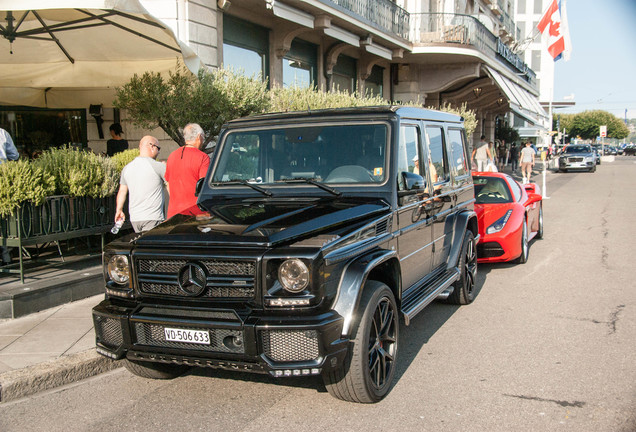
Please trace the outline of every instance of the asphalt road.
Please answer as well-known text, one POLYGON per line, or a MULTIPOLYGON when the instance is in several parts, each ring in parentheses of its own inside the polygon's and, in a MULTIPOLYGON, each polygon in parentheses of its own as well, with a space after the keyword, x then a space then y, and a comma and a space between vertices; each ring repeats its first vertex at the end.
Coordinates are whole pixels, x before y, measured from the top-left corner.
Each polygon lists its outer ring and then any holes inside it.
POLYGON ((327 394, 321 381, 275 380, 261 375, 237 374, 200 369, 172 381, 154 381, 135 377, 122 369, 45 393, 0 405, 0 431, 30 431, 176 430, 187 431, 363 431, 521 431, 636 432, 636 288, 633 263, 636 234, 636 158, 620 157, 614 162, 601 165, 596 173, 547 174, 549 200, 544 200, 545 238, 531 243, 529 262, 524 265, 482 265, 479 269, 480 294, 473 304, 462 308, 437 303, 424 310, 409 327, 403 327, 397 382, 385 401, 374 405, 359 405, 338 401, 327 394))

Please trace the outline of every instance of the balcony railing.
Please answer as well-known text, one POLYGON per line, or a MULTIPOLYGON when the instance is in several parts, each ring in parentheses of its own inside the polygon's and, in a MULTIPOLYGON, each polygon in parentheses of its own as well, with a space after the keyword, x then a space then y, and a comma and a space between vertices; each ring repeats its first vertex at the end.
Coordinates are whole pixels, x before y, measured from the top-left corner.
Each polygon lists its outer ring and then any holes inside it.
POLYGON ((331 6, 357 18, 388 34, 395 35, 407 40, 409 33, 409 13, 391 1, 387 0, 318 0, 322 3, 331 6))
POLYGON ((474 17, 469 15, 437 13, 420 13, 411 15, 409 39, 415 46, 422 45, 452 44, 467 45, 476 49, 490 57, 504 62, 514 71, 522 76, 531 84, 535 84, 536 75, 525 63, 482 23, 474 17))

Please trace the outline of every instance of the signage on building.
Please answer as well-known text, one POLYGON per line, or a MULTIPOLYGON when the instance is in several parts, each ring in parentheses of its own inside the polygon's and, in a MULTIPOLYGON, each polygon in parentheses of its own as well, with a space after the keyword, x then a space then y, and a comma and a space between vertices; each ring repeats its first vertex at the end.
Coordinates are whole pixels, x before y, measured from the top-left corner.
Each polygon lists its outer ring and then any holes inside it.
POLYGON ((497 53, 501 56, 510 64, 517 70, 524 74, 527 74, 529 69, 528 67, 519 56, 512 51, 508 46, 504 44, 500 38, 497 38, 497 53))

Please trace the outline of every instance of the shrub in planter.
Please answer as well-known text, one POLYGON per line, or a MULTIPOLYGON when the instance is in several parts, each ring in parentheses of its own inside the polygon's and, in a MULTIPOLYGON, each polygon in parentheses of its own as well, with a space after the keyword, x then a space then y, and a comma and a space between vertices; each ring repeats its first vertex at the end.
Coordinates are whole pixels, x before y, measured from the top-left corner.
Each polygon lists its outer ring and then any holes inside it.
POLYGON ((37 205, 42 204, 47 196, 55 193, 55 180, 51 174, 36 166, 27 160, 20 160, 15 162, 7 162, 0 165, 0 216, 8 216, 25 201, 30 201, 37 205))
POLYGON ((40 157, 33 161, 34 166, 43 170, 47 174, 55 179, 55 193, 73 196, 105 197, 114 194, 118 186, 119 173, 117 169, 116 162, 107 157, 97 155, 71 147, 63 147, 50 149, 42 153, 40 157))
POLYGON ((134 159, 139 156, 140 153, 138 148, 134 148, 136 149, 131 149, 120 152, 111 157, 111 160, 115 163, 117 171, 120 174, 124 167, 134 159))
POLYGON ((270 91, 271 101, 272 99, 270 111, 275 112, 298 111, 346 107, 369 106, 385 105, 388 103, 384 99, 379 96, 362 96, 358 94, 352 94, 342 91, 323 92, 314 88, 306 88, 290 87, 288 88, 275 88, 270 91))

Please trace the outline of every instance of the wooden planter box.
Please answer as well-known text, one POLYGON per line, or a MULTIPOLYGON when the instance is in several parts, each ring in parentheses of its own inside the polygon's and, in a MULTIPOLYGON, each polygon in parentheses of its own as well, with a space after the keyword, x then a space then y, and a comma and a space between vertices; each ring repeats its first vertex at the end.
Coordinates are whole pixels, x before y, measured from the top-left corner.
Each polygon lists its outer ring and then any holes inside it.
POLYGON ((66 195, 48 196, 43 204, 37 205, 26 202, 9 216, 0 219, 0 243, 4 246, 19 248, 19 269, 5 267, 0 270, 6 273, 19 273, 24 284, 24 270, 22 248, 24 246, 43 244, 52 242, 101 234, 102 250, 104 245, 104 235, 112 228, 116 206, 115 195, 103 198, 71 197, 66 195))

